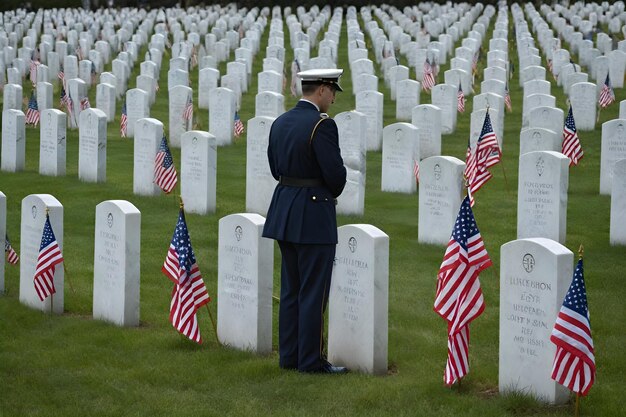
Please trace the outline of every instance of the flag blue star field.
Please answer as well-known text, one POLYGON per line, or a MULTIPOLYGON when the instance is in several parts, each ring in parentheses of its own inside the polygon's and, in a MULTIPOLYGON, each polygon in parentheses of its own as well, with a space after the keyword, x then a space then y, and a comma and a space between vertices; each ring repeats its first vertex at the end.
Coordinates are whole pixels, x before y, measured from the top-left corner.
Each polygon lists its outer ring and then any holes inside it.
POLYGON ((197 310, 211 300, 202 278, 191 243, 183 209, 181 207, 178 220, 162 270, 165 275, 175 284, 172 293, 169 318, 172 324, 178 331, 197 343, 202 342, 196 314, 197 310))
POLYGON ((448 357, 444 374, 444 381, 447 385, 451 385, 469 372, 469 324, 484 311, 484 302, 479 280, 479 273, 493 264, 485 248, 472 211, 468 196, 462 202, 437 278, 437 290, 433 310, 448 322, 448 357))
POLYGON ((583 273, 583 260, 579 259, 572 282, 564 299, 563 304, 558 314, 550 339, 557 347, 552 372, 552 379, 581 395, 586 395, 594 382, 596 369, 595 362, 594 347, 591 332, 585 283, 583 273))

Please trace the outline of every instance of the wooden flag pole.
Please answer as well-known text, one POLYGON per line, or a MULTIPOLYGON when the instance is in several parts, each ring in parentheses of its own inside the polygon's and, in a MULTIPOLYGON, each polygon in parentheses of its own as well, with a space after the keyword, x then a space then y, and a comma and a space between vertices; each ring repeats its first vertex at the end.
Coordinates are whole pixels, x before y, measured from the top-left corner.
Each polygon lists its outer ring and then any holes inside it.
POLYGON ((579 417, 579 406, 580 394, 578 393, 576 394, 575 411, 575 417, 579 417))

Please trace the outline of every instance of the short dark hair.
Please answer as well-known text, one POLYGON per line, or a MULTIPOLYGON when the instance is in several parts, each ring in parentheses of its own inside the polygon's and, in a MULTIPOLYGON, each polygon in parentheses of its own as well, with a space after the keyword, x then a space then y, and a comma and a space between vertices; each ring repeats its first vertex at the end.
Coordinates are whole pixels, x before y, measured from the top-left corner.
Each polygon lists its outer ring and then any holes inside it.
POLYGON ((310 95, 314 93, 322 84, 323 83, 312 83, 306 82, 308 83, 302 83, 302 91, 303 95, 310 95))

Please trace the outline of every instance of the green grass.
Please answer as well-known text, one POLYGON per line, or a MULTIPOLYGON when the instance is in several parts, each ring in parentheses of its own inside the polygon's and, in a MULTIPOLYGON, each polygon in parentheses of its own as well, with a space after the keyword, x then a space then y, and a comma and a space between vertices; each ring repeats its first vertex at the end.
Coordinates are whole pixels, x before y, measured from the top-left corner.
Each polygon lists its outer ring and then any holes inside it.
MULTIPOLYGON (((339 224, 370 223, 390 235, 389 294, 389 374, 381 378, 353 373, 346 376, 303 375, 278 369, 276 352, 263 357, 218 346, 205 308, 198 313, 204 342, 199 346, 178 335, 168 321, 171 283, 160 271, 177 218, 177 196, 139 197, 132 194, 132 141, 118 137, 120 101, 116 120, 108 125, 107 183, 87 184, 77 180, 78 131, 68 130, 67 175, 59 179, 38 175, 39 129, 27 128, 27 162, 25 171, 15 174, 0 172, 0 188, 7 196, 7 231, 19 252, 21 199, 32 193, 51 193, 64 205, 64 252, 67 268, 65 298, 65 314, 52 317, 19 304, 19 268, 6 266, 6 294, 0 298, 0 416, 239 415, 318 416, 352 415, 357 416, 572 416, 573 402, 561 407, 549 406, 521 394, 498 395, 499 246, 516 238, 517 171, 522 100, 516 73, 510 83, 514 112, 506 115, 503 168, 495 167, 493 179, 478 193, 475 215, 494 265, 480 276, 487 306, 484 314, 472 324, 471 371, 458 387, 446 388, 441 381, 446 359, 446 325, 432 310, 436 275, 445 250, 442 246, 417 244, 417 196, 380 192, 381 152, 368 152, 365 216, 338 216, 339 224), (94 220, 96 204, 108 199, 126 199, 142 212, 141 271, 141 325, 137 328, 120 328, 92 319, 94 220)), ((617 103, 602 112, 596 131, 579 133, 586 154, 579 166, 570 169, 566 247, 575 252, 581 242, 585 245, 585 268, 597 364, 597 380, 588 397, 582 399, 581 416, 613 416, 622 413, 617 400, 623 391, 626 360, 622 350, 625 343, 623 272, 626 268, 626 250, 609 245, 610 197, 599 195, 599 174, 601 123, 618 117, 617 103)), ((217 287, 217 220, 226 215, 245 211, 245 138, 240 138, 232 145, 218 149, 217 213, 205 216, 187 215, 190 233, 208 290, 215 299, 217 287)), ((471 97, 454 134, 443 136, 443 153, 464 160, 471 108, 471 97)), ((167 53, 161 73, 161 89, 150 114, 167 125, 167 53)), ((341 81, 346 92, 339 95, 331 114, 354 109, 349 70, 341 81)), ((244 122, 252 117, 257 81, 255 76, 239 112, 244 122)), ((395 107, 381 79, 379 86, 385 94, 384 125, 395 123, 395 107)), ((345 21, 340 46, 339 67, 348 69, 345 21)), ((279 293, 279 250, 275 247, 274 293, 279 293)), ((200 129, 207 129, 208 111, 195 109, 200 129)), ((565 98, 560 89, 553 85, 559 108, 565 108, 565 98)), ((264 48, 255 58, 253 74, 261 70, 264 48)), ((511 38, 509 55, 517 67, 515 45, 511 38)), ((274 349, 277 341, 277 308, 274 304, 274 349)), ((197 70, 191 73, 191 85, 197 88, 197 70)), ((286 95, 286 108, 291 108, 296 99, 286 95)), ((128 85, 134 88, 138 64, 128 85)), ((617 90, 617 102, 626 98, 623 90, 617 90)), ((430 97, 422 93, 421 103, 430 103, 430 97)), ((216 299, 208 306, 216 316, 216 299)), ((287 47, 286 63, 292 59, 292 51, 287 47)), ((180 162, 179 150, 174 149, 174 161, 180 162)), ((289 33, 285 27, 285 45, 289 45, 289 33)), ((89 99, 95 104, 95 87, 89 99)), ((268 41, 266 29, 261 45, 268 41)))

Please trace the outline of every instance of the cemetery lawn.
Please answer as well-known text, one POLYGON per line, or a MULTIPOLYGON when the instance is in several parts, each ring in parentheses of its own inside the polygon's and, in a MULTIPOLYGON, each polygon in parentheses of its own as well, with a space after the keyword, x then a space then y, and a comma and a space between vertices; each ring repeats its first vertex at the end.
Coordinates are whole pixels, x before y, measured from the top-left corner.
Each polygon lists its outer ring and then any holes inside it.
MULTIPOLYGON (((527 396, 498 394, 498 354, 500 245, 516 239, 517 181, 522 95, 516 72, 510 82, 513 112, 506 115, 503 162, 492 170, 495 177, 476 194, 475 217, 494 265, 480 276, 486 304, 485 313, 471 324, 470 371, 460 384, 450 389, 442 383, 447 351, 446 323, 432 310, 437 275, 445 247, 417 243, 418 196, 380 192, 381 152, 368 152, 365 216, 338 216, 339 224, 364 223, 375 225, 390 236, 389 292, 389 373, 385 376, 371 376, 354 373, 344 376, 308 375, 279 369, 277 352, 278 305, 274 303, 274 353, 263 357, 218 346, 206 308, 198 311, 203 341, 200 346, 179 335, 168 321, 171 282, 160 272, 178 216, 178 194, 147 198, 132 195, 133 141, 119 137, 120 99, 115 122, 108 123, 107 182, 93 185, 78 180, 78 130, 67 130, 67 176, 56 178, 38 175, 39 128, 27 127, 26 170, 16 174, 0 172, 0 190, 7 195, 7 232, 19 253, 21 200, 31 193, 49 193, 64 205, 65 314, 53 317, 19 304, 19 267, 5 266, 5 292, 0 301, 0 416, 187 416, 405 416, 572 416, 574 400, 563 406, 549 406, 527 396), (107 199, 129 200, 141 211, 141 325, 136 328, 121 328, 92 319, 95 206, 107 199)), ((570 168, 566 246, 576 253, 581 242, 585 247, 585 272, 598 376, 588 396, 581 400, 581 416, 622 416, 621 399, 626 372, 624 286, 626 248, 609 246, 610 197, 599 195, 601 123, 618 117, 619 100, 626 99, 625 90, 616 90, 617 102, 602 112, 594 132, 579 132, 585 153, 580 165, 570 168)), ((193 245, 212 301, 208 308, 216 318, 218 220, 225 215, 245 212, 246 139, 242 137, 230 146, 218 148, 217 213, 205 216, 186 215, 193 245)), ((465 159, 471 109, 471 96, 454 134, 442 137, 443 154, 465 159)), ((161 72, 161 88, 150 115, 167 125, 167 53, 161 72)), ((330 115, 355 108, 348 69, 341 82, 346 92, 339 94, 330 115)), ((248 94, 244 96, 240 114, 244 123, 254 115, 255 75, 248 94)), ((395 106, 381 80, 378 88, 385 93, 384 125, 395 123, 395 106)), ((344 21, 338 66, 347 69, 346 26, 344 21)), ((199 131, 208 128, 208 111, 195 108, 199 131)), ((279 294, 279 249, 275 246, 274 294, 279 294)), ((565 96, 553 81, 552 90, 561 109, 567 110, 565 96)), ((509 38, 509 54, 518 69, 515 42, 509 38)), ((253 74, 261 71, 263 52, 255 57, 253 74)), ((190 73, 191 84, 197 91, 197 69, 190 73)), ((174 162, 180 167, 180 149, 173 149, 174 162)), ((285 105, 289 109, 296 101, 288 94, 285 105)), ((421 103, 430 103, 430 96, 422 92, 421 103)), ((269 23, 262 41, 261 52, 267 42, 269 23)), ((95 104, 95 87, 90 88, 90 101, 95 104)), ((128 84, 134 87, 137 65, 128 84)), ((292 52, 288 46, 286 62, 291 62, 292 52)), ((289 32, 285 29, 285 45, 289 45, 289 32)), ((55 86, 55 106, 59 97, 55 86)))

